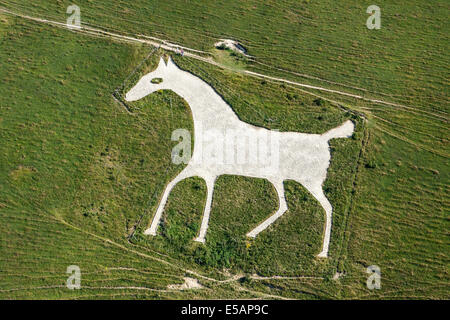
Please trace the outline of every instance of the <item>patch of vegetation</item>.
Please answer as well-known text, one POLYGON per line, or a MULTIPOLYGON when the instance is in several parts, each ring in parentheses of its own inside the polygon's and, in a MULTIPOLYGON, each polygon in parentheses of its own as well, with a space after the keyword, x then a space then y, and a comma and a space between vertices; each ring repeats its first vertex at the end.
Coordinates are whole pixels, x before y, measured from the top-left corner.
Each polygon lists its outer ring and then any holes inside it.
POLYGON ((156 84, 162 83, 163 81, 163 79, 161 78, 153 78, 152 80, 151 78, 151 83, 156 84))
POLYGON ((248 58, 243 55, 232 50, 226 47, 225 49, 214 49, 213 51, 214 59, 221 64, 229 68, 230 69, 238 71, 238 70, 242 70, 246 69, 249 63, 248 58))
POLYGON ((229 49, 225 43, 221 43, 221 44, 215 47, 219 50, 228 50, 226 49, 230 50, 229 49))

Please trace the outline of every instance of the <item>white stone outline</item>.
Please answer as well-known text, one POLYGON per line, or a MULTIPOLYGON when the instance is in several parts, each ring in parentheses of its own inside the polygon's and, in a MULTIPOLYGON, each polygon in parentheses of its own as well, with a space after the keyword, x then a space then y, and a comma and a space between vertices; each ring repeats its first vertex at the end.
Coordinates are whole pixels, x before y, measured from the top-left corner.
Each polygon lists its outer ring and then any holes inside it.
MULTIPOLYGON (((286 212, 287 206, 284 194, 284 180, 294 180, 303 185, 319 202, 326 212, 325 228, 322 249, 317 257, 327 257, 330 242, 332 219, 332 207, 322 190, 322 184, 325 179, 330 161, 330 153, 328 141, 334 138, 347 138, 351 136, 354 130, 354 124, 349 120, 323 134, 311 134, 292 132, 284 132, 270 131, 271 135, 276 136, 279 141, 278 158, 279 162, 276 169, 250 164, 220 164, 201 161, 202 151, 205 147, 205 142, 196 136, 192 158, 180 174, 170 181, 166 187, 150 227, 144 233, 148 235, 155 235, 168 197, 173 187, 180 181, 186 178, 196 176, 203 178, 206 182, 207 188, 207 198, 199 234, 195 241, 204 243, 210 216, 214 184, 217 177, 224 174, 230 174, 267 179, 274 185, 279 201, 279 209, 267 219, 248 233, 247 237, 255 237, 273 223, 286 212)), ((260 132, 267 129, 254 126, 240 120, 231 108, 214 89, 201 79, 188 72, 179 69, 170 57, 167 63, 161 58, 158 67, 153 71, 142 77, 138 82, 126 95, 125 100, 130 101, 136 101, 158 90, 171 90, 186 100, 191 109, 194 123, 194 136, 203 130, 203 126, 224 132, 232 128, 237 131, 242 130, 248 134, 257 136, 260 132), (163 78, 162 82, 156 85, 150 81, 154 78, 163 78)))

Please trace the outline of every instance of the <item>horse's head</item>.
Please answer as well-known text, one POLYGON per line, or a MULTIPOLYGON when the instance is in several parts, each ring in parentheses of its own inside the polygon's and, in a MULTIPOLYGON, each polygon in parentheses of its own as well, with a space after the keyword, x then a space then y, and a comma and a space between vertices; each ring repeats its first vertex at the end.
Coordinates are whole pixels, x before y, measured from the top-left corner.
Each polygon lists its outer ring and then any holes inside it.
POLYGON ((139 100, 152 93, 159 90, 166 89, 170 89, 169 85, 170 81, 165 81, 173 72, 176 67, 170 57, 167 65, 161 56, 158 67, 153 71, 147 74, 140 79, 135 86, 126 93, 125 100, 128 101, 134 101, 139 100))

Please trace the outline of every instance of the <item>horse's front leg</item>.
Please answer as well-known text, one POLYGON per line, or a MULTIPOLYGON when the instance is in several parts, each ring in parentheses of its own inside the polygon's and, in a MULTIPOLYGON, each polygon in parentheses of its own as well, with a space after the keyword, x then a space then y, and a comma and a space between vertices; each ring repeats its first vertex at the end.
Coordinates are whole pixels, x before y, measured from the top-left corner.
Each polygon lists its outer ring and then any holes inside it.
POLYGON ((155 215, 152 221, 150 228, 149 228, 143 232, 147 235, 151 235, 155 236, 165 206, 167 202, 168 197, 171 191, 176 184, 187 177, 186 170, 182 172, 169 183, 166 187, 162 197, 159 204, 155 215))

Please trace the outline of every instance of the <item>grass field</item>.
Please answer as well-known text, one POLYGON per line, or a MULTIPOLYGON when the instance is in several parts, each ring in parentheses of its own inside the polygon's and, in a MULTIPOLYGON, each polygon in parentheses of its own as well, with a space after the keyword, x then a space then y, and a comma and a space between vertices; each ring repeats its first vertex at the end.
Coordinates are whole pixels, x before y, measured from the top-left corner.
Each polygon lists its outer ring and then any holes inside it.
MULTIPOLYGON (((373 32, 365 28, 365 3, 350 1, 329 13, 330 1, 267 3, 244 1, 237 6, 220 2, 186 4, 182 1, 156 2, 144 7, 140 2, 110 6, 108 1, 79 1, 84 22, 125 33, 154 35, 198 49, 208 50, 231 71, 188 58, 173 57, 178 66, 206 80, 230 104, 241 120, 266 128, 322 134, 351 117, 358 127, 352 139, 331 140, 332 160, 324 188, 334 208, 330 258, 326 260, 315 258, 321 247, 324 216, 320 206, 302 186, 291 181, 285 182, 289 213, 250 243, 244 234, 277 208, 276 194, 267 181, 226 175, 217 180, 206 245, 191 241, 200 225, 206 187, 201 179, 193 178, 182 182, 171 192, 158 237, 150 238, 141 234, 150 222, 165 184, 183 168, 170 163, 171 131, 177 128, 193 129, 190 111, 185 102, 172 92, 160 91, 128 106, 131 114, 112 95, 116 88, 123 94, 142 75, 154 68, 164 51, 150 47, 90 36, 0 14, 0 75, 0 141, 0 242, 0 298, 304 298, 449 298, 448 97, 448 37, 443 24, 449 8, 445 1, 425 5, 417 1, 395 6, 392 1, 377 4, 383 9, 383 28, 373 32), (399 103, 401 108, 255 78, 234 71, 242 69, 255 70, 279 77, 399 103), (225 36, 241 40, 257 62, 242 61, 212 49, 213 40, 225 36), (67 266, 75 264, 82 269, 82 290, 70 291, 65 286, 67 266), (382 273, 382 290, 368 290, 365 285, 368 265, 379 265, 382 273), (167 285, 182 283, 185 275, 197 278, 206 288, 192 291, 167 290, 167 285), (319 79, 296 75, 288 71, 313 75, 319 79), (332 279, 336 272, 343 273, 338 279, 332 279)), ((67 3, 43 1, 28 5, 12 1, 0 1, 4 7, 64 22, 67 3)))
MULTIPOLYGON (((238 39, 246 46, 249 54, 257 57, 257 61, 268 65, 255 64, 250 68, 278 72, 270 68, 277 67, 292 72, 309 75, 347 86, 343 88, 368 95, 400 102, 422 110, 446 111, 446 89, 449 72, 448 65, 449 28, 445 22, 450 8, 447 1, 439 0, 432 3, 417 0, 400 3, 390 0, 377 1, 382 13, 382 26, 380 30, 374 31, 366 29, 367 7, 373 3, 369 1, 348 0, 338 6, 332 0, 312 1, 266 1, 248 0, 239 2, 229 1, 209 1, 206 7, 203 1, 190 1, 188 6, 184 0, 164 1, 118 1, 112 6, 108 0, 93 1, 81 0, 76 3, 81 9, 83 23, 125 33, 151 35, 197 49, 209 51, 218 38, 225 37, 238 39)), ((66 18, 66 8, 72 1, 53 1, 23 2, 6 0, 1 2, 6 7, 64 22, 66 18)), ((287 77, 289 73, 283 71, 283 77, 287 77)), ((302 80, 315 82, 307 78, 302 80)))

